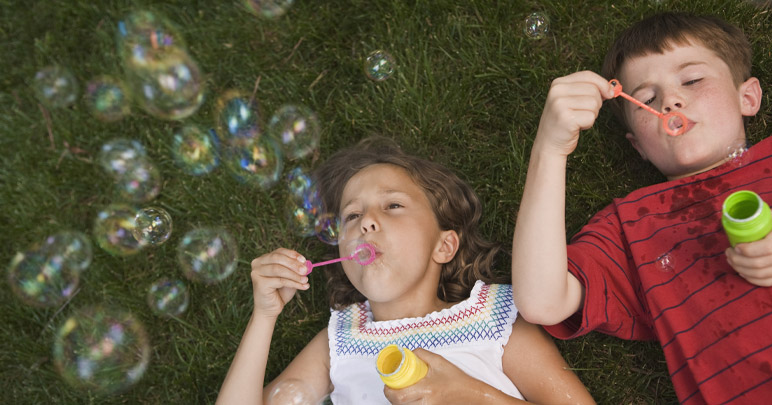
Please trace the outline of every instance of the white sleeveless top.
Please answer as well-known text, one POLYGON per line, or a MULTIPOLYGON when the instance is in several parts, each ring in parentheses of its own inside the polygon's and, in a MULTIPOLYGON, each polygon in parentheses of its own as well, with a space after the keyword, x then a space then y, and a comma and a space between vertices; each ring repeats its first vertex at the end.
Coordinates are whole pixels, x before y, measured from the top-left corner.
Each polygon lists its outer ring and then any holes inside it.
POLYGON ((469 298, 449 308, 418 318, 408 318, 389 321, 375 322, 368 302, 357 303, 339 311, 332 310, 328 330, 330 350, 330 378, 334 387, 330 399, 336 404, 390 404, 383 393, 384 385, 376 369, 376 358, 380 350, 391 343, 410 349, 422 348, 442 356, 468 374, 511 396, 522 399, 522 395, 502 370, 503 347, 508 341, 517 312, 513 302, 511 284, 486 284, 478 280, 472 290, 469 298))

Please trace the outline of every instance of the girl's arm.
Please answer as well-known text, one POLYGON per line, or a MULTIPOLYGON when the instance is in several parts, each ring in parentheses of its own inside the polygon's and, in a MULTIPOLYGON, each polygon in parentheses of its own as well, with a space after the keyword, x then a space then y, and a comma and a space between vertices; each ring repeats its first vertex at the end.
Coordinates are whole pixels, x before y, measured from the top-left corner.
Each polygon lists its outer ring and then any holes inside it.
POLYGON ((508 342, 504 347, 503 364, 503 370, 529 402, 556 404, 595 404, 594 400, 580 380, 570 369, 549 335, 539 326, 529 323, 518 315, 508 342))

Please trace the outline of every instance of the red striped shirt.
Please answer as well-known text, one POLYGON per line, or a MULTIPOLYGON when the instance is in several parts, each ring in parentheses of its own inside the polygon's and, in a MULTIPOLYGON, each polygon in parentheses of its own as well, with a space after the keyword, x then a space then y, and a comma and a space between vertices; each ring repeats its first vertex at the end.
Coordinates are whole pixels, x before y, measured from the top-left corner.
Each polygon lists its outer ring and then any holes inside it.
POLYGON ((743 279, 728 265, 724 251, 730 245, 721 225, 721 207, 724 199, 735 190, 753 190, 768 202, 772 201, 772 136, 749 149, 739 158, 704 173, 643 188, 613 202, 597 214, 573 239, 568 248, 569 270, 585 285, 584 309, 561 324, 546 328, 555 337, 566 339, 582 335, 594 330, 626 339, 646 340, 657 339, 663 348, 671 378, 680 401, 687 404, 714 403, 758 404, 772 402, 772 288, 754 286, 743 279))

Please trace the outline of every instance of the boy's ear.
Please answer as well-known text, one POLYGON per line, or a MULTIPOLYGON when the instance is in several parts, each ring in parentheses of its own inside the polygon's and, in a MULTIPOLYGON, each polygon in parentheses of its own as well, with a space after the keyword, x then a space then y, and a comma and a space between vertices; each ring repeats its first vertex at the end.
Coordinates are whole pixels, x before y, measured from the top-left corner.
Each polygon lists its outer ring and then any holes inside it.
POLYGON ((449 230, 447 231, 441 231, 440 238, 438 244, 432 256, 436 262, 442 264, 450 262, 454 257, 458 250, 460 241, 457 233, 453 230, 449 230))
POLYGON ((645 153, 641 148, 637 140, 636 136, 632 133, 628 132, 627 134, 626 132, 626 139, 630 142, 633 147, 641 156, 643 160, 648 161, 647 157, 645 153))
POLYGON ((762 93, 759 80, 755 77, 751 77, 739 86, 739 91, 741 106, 741 111, 743 116, 754 116, 760 108, 762 93))

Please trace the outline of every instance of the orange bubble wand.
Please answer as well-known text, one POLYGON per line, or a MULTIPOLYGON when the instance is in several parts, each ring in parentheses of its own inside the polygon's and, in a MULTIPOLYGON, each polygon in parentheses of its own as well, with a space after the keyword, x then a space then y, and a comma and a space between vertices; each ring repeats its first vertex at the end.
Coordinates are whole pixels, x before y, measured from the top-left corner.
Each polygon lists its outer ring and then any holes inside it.
POLYGON ((645 110, 654 114, 661 120, 663 128, 668 135, 674 136, 678 136, 682 134, 686 131, 688 123, 690 122, 686 116, 679 112, 675 111, 664 114, 652 108, 629 95, 623 92, 621 83, 617 79, 613 79, 608 82, 614 87, 614 97, 621 96, 629 101, 645 110))

